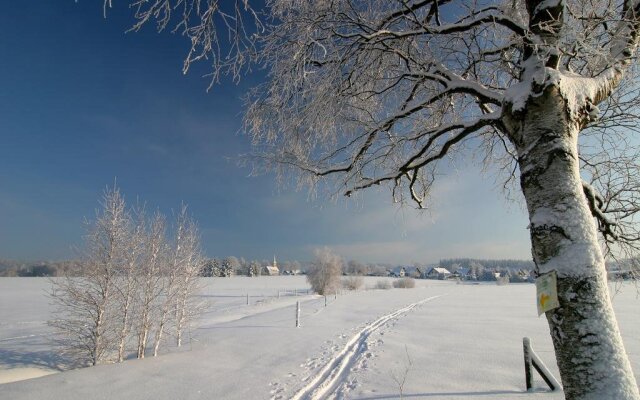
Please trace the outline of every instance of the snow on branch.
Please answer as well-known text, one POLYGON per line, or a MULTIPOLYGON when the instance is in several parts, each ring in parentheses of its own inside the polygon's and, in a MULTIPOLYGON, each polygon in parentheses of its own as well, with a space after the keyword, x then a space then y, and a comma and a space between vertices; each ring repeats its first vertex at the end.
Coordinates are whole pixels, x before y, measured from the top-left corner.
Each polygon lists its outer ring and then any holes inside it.
POLYGON ((418 188, 428 188, 434 171, 414 165, 423 162, 430 165, 456 149, 459 142, 472 134, 500 130, 499 120, 505 91, 518 75, 516 62, 520 40, 514 30, 501 23, 500 18, 511 21, 523 35, 524 29, 519 14, 499 6, 488 7, 453 1, 387 1, 353 2, 349 1, 298 3, 290 7, 286 1, 277 1, 271 10, 278 23, 262 37, 262 61, 269 72, 269 80, 249 95, 245 126, 257 147, 254 156, 256 171, 274 170, 281 174, 292 172, 299 177, 299 184, 317 184, 321 178, 336 179, 347 193, 381 183, 406 187, 415 201, 421 199, 418 188), (442 151, 431 162, 426 159, 442 151))
MULTIPOLYGON (((238 81, 243 73, 249 69, 254 61, 257 53, 256 34, 264 31, 265 27, 262 17, 253 7, 249 0, 235 0, 231 1, 209 0, 123 0, 134 12, 135 22, 129 31, 138 31, 155 20, 157 30, 162 31, 170 27, 173 21, 172 33, 178 33, 188 38, 190 42, 190 48, 184 60, 183 73, 187 73, 192 63, 205 60, 210 63, 211 88, 213 84, 218 83, 221 76, 231 76, 234 81, 238 81)), ((106 18, 107 12, 118 0, 104 0, 104 12, 106 18)))
MULTIPOLYGON (((383 176, 373 179, 369 178, 363 179, 345 192, 345 196, 351 196, 354 192, 393 180, 395 187, 400 187, 403 177, 409 181, 409 187, 412 199, 422 208, 426 193, 418 195, 416 191, 416 186, 421 169, 444 158, 454 146, 470 136, 488 126, 498 124, 500 119, 500 113, 491 113, 472 121, 443 125, 435 129, 420 134, 427 139, 420 149, 395 171, 383 176)), ((430 187, 431 181, 426 186, 430 187)))
POLYGON ((427 25, 423 24, 419 29, 411 30, 404 30, 382 29, 370 33, 360 32, 356 32, 344 34, 338 33, 343 38, 349 38, 358 37, 368 41, 380 40, 391 37, 395 39, 428 35, 445 35, 455 33, 465 32, 484 24, 496 24, 504 26, 520 36, 526 34, 526 28, 522 26, 516 21, 503 14, 496 7, 491 7, 480 11, 477 15, 466 17, 459 21, 453 23, 442 25, 427 25))

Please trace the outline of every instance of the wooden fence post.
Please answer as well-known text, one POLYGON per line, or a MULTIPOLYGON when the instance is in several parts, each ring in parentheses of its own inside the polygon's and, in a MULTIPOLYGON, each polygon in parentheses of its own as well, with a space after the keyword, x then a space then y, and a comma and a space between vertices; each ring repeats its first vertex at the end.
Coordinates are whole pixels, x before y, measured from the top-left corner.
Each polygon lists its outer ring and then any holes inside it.
POLYGON ((532 369, 532 361, 530 351, 531 350, 530 343, 530 339, 526 337, 523 340, 523 346, 524 356, 525 370, 526 390, 528 391, 532 389, 533 385, 533 377, 531 367, 532 369))
POLYGON ((300 326, 300 303, 298 300, 296 303, 296 328, 299 328, 300 326))
POLYGON ((561 390, 561 385, 538 356, 533 350, 531 344, 531 340, 527 337, 523 337, 523 344, 525 368, 526 387, 528 391, 532 389, 533 385, 533 376, 531 368, 533 366, 552 391, 561 390))

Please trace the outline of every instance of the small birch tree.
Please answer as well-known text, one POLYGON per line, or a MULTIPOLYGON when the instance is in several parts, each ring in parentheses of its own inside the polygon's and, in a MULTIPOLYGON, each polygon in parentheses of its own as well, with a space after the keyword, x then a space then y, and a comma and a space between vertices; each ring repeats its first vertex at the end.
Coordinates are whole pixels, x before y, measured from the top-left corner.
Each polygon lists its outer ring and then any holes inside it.
POLYGON ((197 302, 195 296, 201 288, 201 286, 198 276, 204 265, 204 258, 201 253, 199 231, 195 222, 187 213, 187 206, 183 204, 177 217, 176 228, 176 251, 180 251, 182 259, 179 265, 177 280, 177 284, 178 288, 176 293, 175 312, 175 322, 176 344, 179 348, 182 344, 184 330, 188 327, 191 321, 201 312, 203 305, 197 302))
POLYGON ((153 350, 153 356, 155 357, 159 354, 159 350, 167 330, 169 324, 172 322, 171 317, 174 310, 180 288, 179 282, 183 259, 183 253, 180 247, 174 246, 174 248, 170 249, 168 258, 166 263, 161 263, 160 274, 162 277, 161 283, 162 283, 161 289, 162 295, 158 307, 158 312, 156 316, 154 341, 153 350))
POLYGON ((116 343, 118 336, 114 329, 115 313, 117 306, 117 291, 116 286, 119 272, 124 269, 127 261, 126 256, 129 241, 130 217, 126 210, 125 203, 117 187, 105 189, 101 202, 101 208, 97 213, 95 221, 88 223, 80 277, 67 276, 53 280, 51 296, 57 308, 56 319, 49 323, 63 336, 62 342, 66 350, 72 353, 81 361, 85 361, 92 365, 96 365, 106 360, 116 343))
POLYGON ((144 223, 139 217, 135 221, 129 213, 128 218, 126 237, 126 241, 123 248, 123 260, 116 272, 117 275, 115 280, 116 302, 117 315, 113 315, 119 325, 117 337, 118 343, 118 348, 117 361, 120 362, 124 361, 126 348, 132 328, 132 315, 136 312, 135 307, 139 304, 136 302, 139 289, 139 271, 143 258, 143 252, 145 241, 144 223))
MULTIPOLYGON (((161 304, 165 287, 164 277, 162 273, 168 260, 168 249, 165 236, 166 224, 164 216, 158 212, 156 212, 145 230, 145 249, 138 275, 138 292, 137 337, 137 358, 144 358, 149 338, 155 323, 159 318, 159 304, 161 304)), ((141 212, 140 220, 145 222, 145 216, 141 212)))
POLYGON ((333 253, 330 249, 325 247, 314 251, 314 260, 307 271, 307 280, 315 292, 321 295, 336 293, 341 285, 340 278, 342 274, 343 265, 343 261, 341 257, 333 253))

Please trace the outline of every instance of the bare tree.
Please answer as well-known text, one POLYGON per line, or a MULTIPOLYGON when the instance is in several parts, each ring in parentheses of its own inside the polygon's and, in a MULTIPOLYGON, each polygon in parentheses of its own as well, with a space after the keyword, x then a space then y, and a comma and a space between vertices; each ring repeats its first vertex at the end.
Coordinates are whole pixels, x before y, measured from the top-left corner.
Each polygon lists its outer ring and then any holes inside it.
POLYGON ((86 236, 81 273, 79 277, 66 276, 53 281, 51 296, 58 309, 57 318, 50 323, 63 335, 63 343, 67 350, 75 354, 79 360, 89 362, 92 366, 102 362, 108 357, 117 336, 113 329, 114 312, 116 305, 116 281, 126 262, 126 255, 129 232, 130 218, 126 210, 124 200, 117 187, 105 189, 101 202, 101 208, 97 213, 95 221, 88 224, 88 232, 86 236))
POLYGON ((238 258, 234 256, 228 256, 230 257, 226 257, 223 261, 223 268, 225 268, 225 274, 227 274, 227 276, 235 275, 239 275, 241 270, 242 270, 242 264, 238 258))
POLYGON ((162 296, 158 305, 155 326, 155 330, 153 350, 153 357, 157 356, 167 328, 171 321, 171 312, 174 310, 180 288, 179 282, 183 259, 183 253, 182 248, 175 246, 171 249, 166 263, 161 264, 160 274, 162 277, 162 296))
POLYGON ((341 257, 333 253, 330 249, 326 248, 314 250, 315 258, 307 272, 307 280, 315 292, 321 295, 325 295, 337 292, 341 284, 340 279, 342 273, 343 261, 341 257))
POLYGON ((175 318, 176 344, 179 348, 182 344, 183 334, 184 330, 198 313, 202 310, 202 305, 196 301, 195 296, 200 288, 198 277, 199 273, 204 265, 204 258, 201 253, 199 231, 195 222, 187 213, 187 206, 183 204, 180 211, 177 216, 176 229, 176 251, 180 251, 182 259, 178 265, 177 288, 175 303, 175 318))
MULTIPOLYGON (((638 90, 635 66, 640 18, 639 0, 519 0, 477 1, 433 0, 348 0, 301 2, 271 0, 266 9, 271 24, 265 26, 245 1, 240 2, 223 22, 229 30, 232 46, 228 58, 214 57, 213 77, 224 71, 239 71, 253 55, 269 71, 268 80, 250 94, 245 122, 256 146, 257 169, 297 174, 300 183, 336 185, 347 196, 371 187, 387 184, 397 202, 412 201, 425 208, 428 195, 441 170, 468 148, 482 151, 481 161, 505 172, 506 188, 517 178, 529 212, 532 252, 537 274, 557 272, 560 307, 546 312, 567 399, 640 399, 616 323, 607 290, 604 255, 636 254, 638 240, 638 149, 628 139, 637 130, 638 90), (250 19, 259 29, 248 29, 244 19, 250 19)), ((215 15, 221 15, 218 0, 201 5, 200 0, 133 1, 138 7, 136 29, 154 17, 166 28, 174 6, 186 7, 176 25, 193 41, 186 65, 198 58, 194 49, 213 49, 219 41, 215 15)))
POLYGON ((367 266, 360 262, 361 261, 354 260, 350 260, 347 264, 346 273, 352 275, 366 275, 367 273, 367 266))
POLYGON ((127 214, 126 235, 126 240, 123 244, 123 260, 116 272, 117 274, 115 281, 117 316, 119 325, 118 338, 118 350, 117 361, 120 362, 124 361, 126 346, 132 327, 132 322, 131 317, 135 312, 139 281, 138 277, 139 273, 139 269, 143 259, 143 252, 145 241, 145 225, 143 219, 145 213, 139 212, 138 218, 134 220, 131 215, 127 214))
MULTIPOLYGON (((168 261, 168 248, 165 237, 166 225, 164 216, 158 212, 156 212, 145 230, 145 249, 138 276, 138 294, 137 337, 137 358, 144 358, 148 340, 154 324, 159 318, 159 308, 165 288, 163 275, 164 267, 168 261)), ((146 220, 143 214, 139 214, 141 222, 146 220)))
POLYGON ((248 276, 253 277, 260 276, 261 272, 261 267, 259 262, 255 260, 253 260, 249 262, 248 271, 248 276))

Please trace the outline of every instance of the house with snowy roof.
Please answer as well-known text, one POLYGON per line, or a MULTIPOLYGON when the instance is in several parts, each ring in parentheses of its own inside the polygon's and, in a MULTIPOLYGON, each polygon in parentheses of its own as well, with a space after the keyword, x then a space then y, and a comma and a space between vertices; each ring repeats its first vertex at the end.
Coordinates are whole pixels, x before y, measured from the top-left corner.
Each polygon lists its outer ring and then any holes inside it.
POLYGON ((388 274, 389 276, 398 277, 410 277, 419 278, 423 275, 419 267, 409 266, 399 266, 390 270, 388 274))
POLYGON ((442 280, 447 279, 451 276, 451 272, 445 268, 439 267, 434 267, 430 269, 422 276, 426 279, 437 279, 442 280))
POLYGON ((461 279, 462 280, 466 280, 475 279, 475 277, 471 268, 465 267, 461 267, 456 270, 456 271, 452 273, 450 277, 453 278, 461 279))

